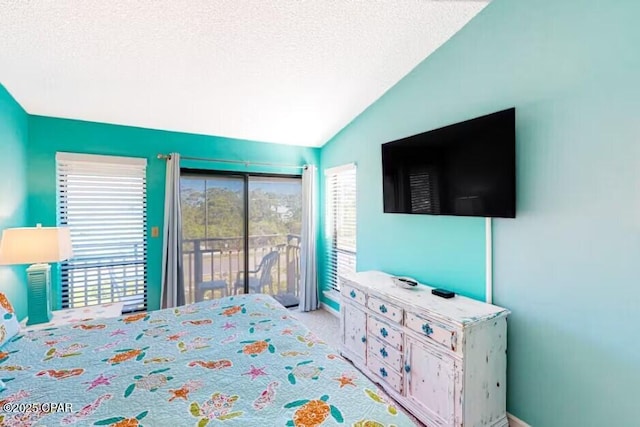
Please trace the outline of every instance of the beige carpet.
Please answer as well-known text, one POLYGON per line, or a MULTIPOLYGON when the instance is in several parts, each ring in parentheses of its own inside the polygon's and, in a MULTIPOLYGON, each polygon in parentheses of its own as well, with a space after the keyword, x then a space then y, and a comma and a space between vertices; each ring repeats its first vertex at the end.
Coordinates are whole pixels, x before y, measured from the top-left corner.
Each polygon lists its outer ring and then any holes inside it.
MULTIPOLYGON (((291 309, 292 315, 298 319, 314 333, 324 341, 331 347, 337 351, 339 347, 340 331, 340 325, 339 318, 325 310, 320 309, 312 312, 300 312, 296 309, 291 309)), ((396 402, 398 409, 404 412, 409 418, 413 420, 416 426, 425 426, 403 408, 396 402)), ((379 389, 380 394, 383 394, 388 401, 395 401, 381 389, 379 389)), ((404 427, 406 426, 397 426, 404 427)))

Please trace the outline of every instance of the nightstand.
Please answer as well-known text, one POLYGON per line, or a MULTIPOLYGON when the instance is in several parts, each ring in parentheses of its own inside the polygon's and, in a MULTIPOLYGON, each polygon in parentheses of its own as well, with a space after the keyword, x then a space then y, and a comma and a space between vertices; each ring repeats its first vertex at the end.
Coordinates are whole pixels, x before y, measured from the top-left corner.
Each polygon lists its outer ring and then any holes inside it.
POLYGON ((52 318, 50 322, 27 326, 27 317, 21 323, 21 331, 29 331, 61 326, 67 324, 96 319, 117 317, 121 315, 124 304, 123 302, 119 302, 78 308, 58 310, 52 312, 52 318))

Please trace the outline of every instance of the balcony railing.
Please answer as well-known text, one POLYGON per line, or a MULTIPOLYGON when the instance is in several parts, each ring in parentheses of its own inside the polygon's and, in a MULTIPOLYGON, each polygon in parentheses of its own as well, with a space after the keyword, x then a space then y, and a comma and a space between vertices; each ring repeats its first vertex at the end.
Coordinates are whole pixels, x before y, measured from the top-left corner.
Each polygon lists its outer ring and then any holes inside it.
MULTIPOLYGON (((189 239, 183 240, 183 260, 186 301, 191 302, 239 293, 243 293, 244 273, 244 238, 239 237, 223 238, 189 239), (202 293, 201 284, 215 281, 220 286, 202 293)), ((262 271, 254 274, 250 272, 257 269, 266 255, 277 251, 277 258, 266 274, 270 275, 270 285, 259 289, 250 289, 250 292, 263 292, 271 294, 287 306, 297 304, 300 275, 300 236, 292 234, 284 235, 269 235, 249 236, 249 277, 259 276, 262 271)))
POLYGON ((124 248, 119 255, 108 256, 99 250, 91 254, 86 253, 82 256, 77 256, 60 264, 60 273, 61 294, 59 298, 52 295, 52 307, 57 307, 60 302, 62 309, 71 308, 76 308, 116 302, 125 302, 123 312, 142 310, 146 309, 146 288, 147 274, 146 243, 131 243, 128 247, 124 248))

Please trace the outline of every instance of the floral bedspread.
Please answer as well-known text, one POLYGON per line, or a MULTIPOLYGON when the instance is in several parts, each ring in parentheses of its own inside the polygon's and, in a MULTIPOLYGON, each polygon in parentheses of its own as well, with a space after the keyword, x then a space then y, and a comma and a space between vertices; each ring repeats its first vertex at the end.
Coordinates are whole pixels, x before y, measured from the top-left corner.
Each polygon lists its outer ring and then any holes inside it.
POLYGON ((342 425, 364 427, 414 425, 407 417, 378 395, 376 386, 312 333, 271 297, 264 295, 241 295, 169 309, 111 319, 102 319, 20 334, 0 350, 0 377, 8 387, 0 393, 0 426, 59 425, 136 427, 141 426, 212 426, 222 422, 230 426, 321 426, 342 425))

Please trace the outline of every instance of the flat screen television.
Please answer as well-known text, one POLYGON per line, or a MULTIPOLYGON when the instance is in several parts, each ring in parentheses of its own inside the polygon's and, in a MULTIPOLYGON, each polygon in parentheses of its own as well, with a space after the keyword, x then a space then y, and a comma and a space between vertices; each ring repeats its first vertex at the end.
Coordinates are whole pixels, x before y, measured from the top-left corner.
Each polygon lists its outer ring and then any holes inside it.
POLYGON ((470 216, 515 218, 516 194, 515 139, 515 108, 491 114, 387 143, 382 145, 383 191, 384 213, 392 213, 470 216))

